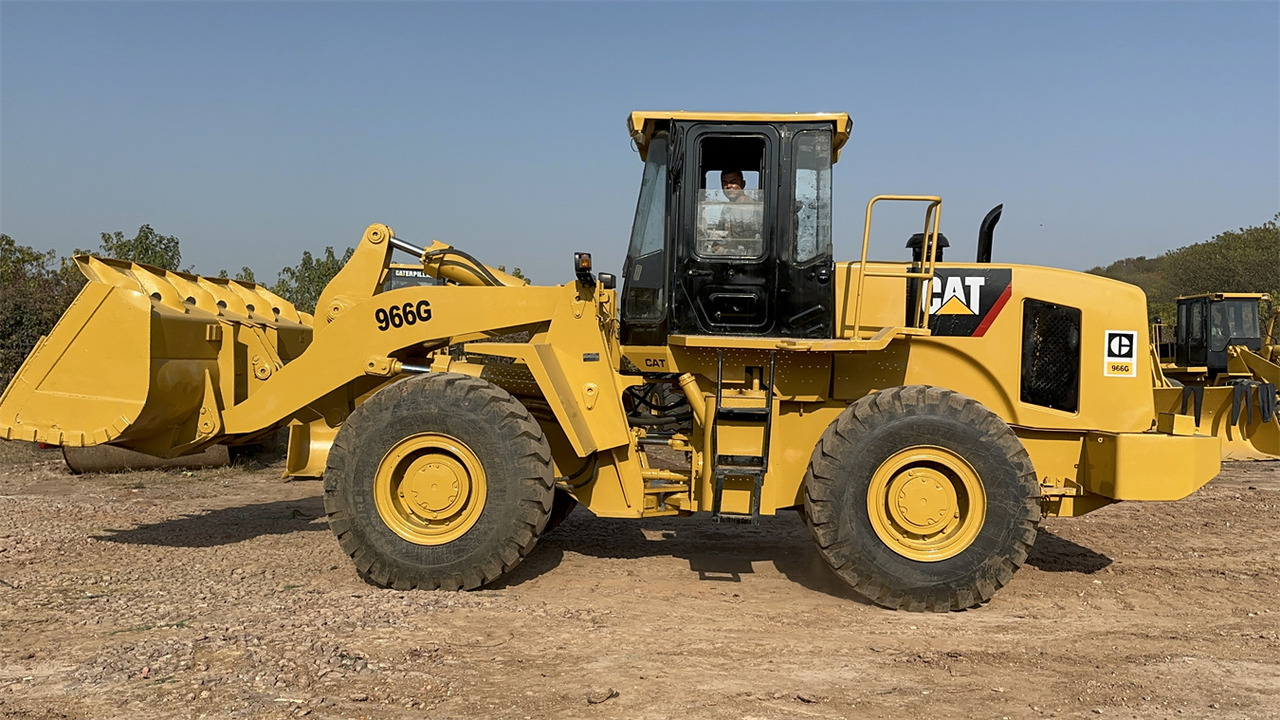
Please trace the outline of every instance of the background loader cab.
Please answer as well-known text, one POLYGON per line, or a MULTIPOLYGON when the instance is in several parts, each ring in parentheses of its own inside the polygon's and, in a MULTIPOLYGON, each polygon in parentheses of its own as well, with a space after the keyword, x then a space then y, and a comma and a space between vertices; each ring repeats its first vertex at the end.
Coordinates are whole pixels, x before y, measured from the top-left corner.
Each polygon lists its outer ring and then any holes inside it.
POLYGON ((622 345, 665 345, 669 335, 712 335, 832 338, 834 297, 831 228, 831 167, 848 136, 851 124, 846 114, 797 115, 781 123, 776 116, 733 114, 632 113, 628 124, 646 165, 624 273, 621 321, 622 345), (743 198, 734 198, 721 190, 721 172, 740 170, 747 180, 743 198))
POLYGON ((1210 379, 1228 371, 1228 346, 1243 346, 1254 352, 1259 352, 1263 345, 1259 303, 1266 296, 1257 294, 1219 293, 1177 298, 1176 325, 1172 347, 1162 344, 1162 359, 1173 361, 1174 365, 1183 368, 1205 368, 1210 379))

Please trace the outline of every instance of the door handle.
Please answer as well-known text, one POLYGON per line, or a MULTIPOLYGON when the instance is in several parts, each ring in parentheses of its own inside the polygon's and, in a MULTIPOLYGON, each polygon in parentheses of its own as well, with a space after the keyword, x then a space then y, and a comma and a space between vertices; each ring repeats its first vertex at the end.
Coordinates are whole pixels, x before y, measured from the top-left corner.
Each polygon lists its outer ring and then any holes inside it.
POLYGON ((686 275, 691 276, 710 276, 713 274, 711 270, 705 269, 690 268, 686 270, 686 275))

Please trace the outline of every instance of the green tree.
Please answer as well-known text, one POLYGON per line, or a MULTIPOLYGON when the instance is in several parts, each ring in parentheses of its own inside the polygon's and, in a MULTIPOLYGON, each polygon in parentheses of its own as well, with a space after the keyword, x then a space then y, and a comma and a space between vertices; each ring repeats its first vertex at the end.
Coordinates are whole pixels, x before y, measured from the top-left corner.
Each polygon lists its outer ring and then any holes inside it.
POLYGON ((1178 248, 1153 258, 1138 257, 1119 260, 1105 267, 1094 267, 1089 272, 1138 285, 1147 293, 1150 319, 1160 318, 1167 322, 1173 321, 1176 297, 1212 292, 1266 292, 1275 297, 1280 296, 1280 212, 1262 225, 1221 233, 1207 241, 1178 248))
POLYGON ((1260 225, 1222 233, 1207 242, 1190 245, 1165 253, 1164 275, 1167 293, 1181 295, 1211 292, 1276 292, 1280 287, 1280 212, 1271 220, 1260 225))
POLYGON ((101 233, 101 251, 105 256, 126 261, 140 263, 175 271, 179 270, 181 265, 180 241, 177 237, 161 235, 148 224, 143 224, 135 237, 126 239, 122 231, 111 233, 101 233))
MULTIPOLYGON (((513 276, 531 283, 531 281, 522 271, 520 267, 516 267, 508 273, 513 276)), ((507 272, 505 265, 499 265, 497 269, 503 272, 507 272)))
POLYGON ((41 336, 47 335, 83 285, 83 277, 77 272, 74 276, 62 272, 60 260, 54 251, 41 252, 17 243, 9 235, 0 234, 0 388, 4 387, 41 336))
POLYGON ((299 264, 281 269, 271 291, 292 303, 298 310, 313 313, 322 291, 353 254, 353 248, 347 248, 340 259, 335 255, 334 248, 325 247, 323 257, 319 259, 314 258, 310 251, 305 251, 299 264))
POLYGON ((1155 291, 1163 281, 1162 268, 1162 261, 1160 257, 1148 258, 1144 256, 1139 256, 1115 261, 1109 265, 1096 267, 1086 271, 1092 274, 1100 275, 1137 285, 1149 293, 1155 291))
MULTIPOLYGON (((257 283, 254 271, 249 266, 242 266, 241 271, 237 273, 234 279, 240 281, 253 283, 257 283)), ((218 277, 222 279, 228 279, 229 275, 227 269, 221 269, 219 273, 218 277)))
POLYGON ((56 253, 52 250, 42 253, 30 247, 17 244, 8 234, 0 234, 0 285, 7 289, 10 284, 20 279, 38 275, 48 271, 57 258, 56 253))

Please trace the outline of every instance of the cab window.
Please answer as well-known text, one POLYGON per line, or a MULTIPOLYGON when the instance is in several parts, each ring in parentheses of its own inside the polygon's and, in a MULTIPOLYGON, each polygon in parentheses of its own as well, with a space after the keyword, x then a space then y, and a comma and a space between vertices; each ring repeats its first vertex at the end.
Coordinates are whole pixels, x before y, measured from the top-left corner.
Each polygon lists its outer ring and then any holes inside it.
POLYGON ((765 175, 762 170, 765 153, 765 138, 757 136, 713 136, 701 138, 699 150, 699 186, 696 197, 695 235, 694 250, 697 255, 711 259, 757 259, 765 255, 765 175))
POLYGON ((793 210, 795 219, 795 244, 793 257, 795 262, 802 263, 820 256, 832 254, 831 225, 831 134, 829 130, 814 130, 797 133, 795 141, 795 175, 794 179, 795 199, 793 210))
POLYGON ((667 159, 667 135, 659 134, 650 142, 625 268, 622 314, 627 320, 658 320, 664 314, 667 276, 665 241, 667 159))

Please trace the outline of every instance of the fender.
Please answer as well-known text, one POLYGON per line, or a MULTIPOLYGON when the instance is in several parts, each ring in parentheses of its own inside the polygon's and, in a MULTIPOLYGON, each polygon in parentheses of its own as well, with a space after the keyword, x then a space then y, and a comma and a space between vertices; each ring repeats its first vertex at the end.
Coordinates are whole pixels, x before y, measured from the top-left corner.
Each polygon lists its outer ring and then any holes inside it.
POLYGON ((599 290, 593 300, 584 300, 573 285, 556 289, 570 297, 556 305, 555 312, 547 331, 529 343, 469 343, 465 347, 467 353, 512 358, 528 367, 577 455, 584 459, 593 453, 629 445, 632 437, 622 400, 622 390, 641 383, 641 379, 625 377, 617 372, 618 363, 607 331, 613 320, 609 309, 614 291, 599 290))

